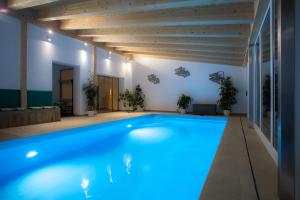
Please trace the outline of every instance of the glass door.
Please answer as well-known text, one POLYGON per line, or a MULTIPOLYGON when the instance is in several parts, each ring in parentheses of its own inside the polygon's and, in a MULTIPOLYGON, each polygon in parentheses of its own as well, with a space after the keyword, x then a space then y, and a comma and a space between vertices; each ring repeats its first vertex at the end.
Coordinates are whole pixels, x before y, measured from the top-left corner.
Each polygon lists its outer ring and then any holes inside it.
POLYGON ((118 78, 102 76, 98 76, 99 90, 99 99, 98 97, 99 105, 99 111, 102 112, 116 111, 120 108, 118 108, 119 86, 119 80, 118 78))
POLYGON ((262 84, 260 90, 261 88, 262 94, 262 120, 261 129, 263 133, 270 142, 271 140, 271 100, 272 102, 271 95, 271 60, 270 47, 271 49, 270 40, 270 13, 268 12, 263 25, 261 35, 261 82, 262 84))
POLYGON ((261 109, 260 102, 261 93, 260 86, 260 72, 261 74, 260 67, 260 38, 258 38, 257 42, 256 42, 254 47, 255 49, 255 68, 254 66, 255 72, 255 81, 254 79, 255 87, 255 96, 254 94, 255 100, 255 115, 254 120, 255 118, 255 124, 259 127, 261 127, 261 116, 260 107, 261 109))

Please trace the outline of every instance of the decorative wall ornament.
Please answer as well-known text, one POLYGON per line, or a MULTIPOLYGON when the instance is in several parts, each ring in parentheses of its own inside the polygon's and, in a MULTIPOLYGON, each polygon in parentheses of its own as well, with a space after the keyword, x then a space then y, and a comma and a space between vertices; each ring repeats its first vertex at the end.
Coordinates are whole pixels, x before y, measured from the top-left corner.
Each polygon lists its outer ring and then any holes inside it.
POLYGON ((224 71, 220 71, 210 74, 209 75, 209 80, 210 80, 218 84, 221 84, 223 82, 224 78, 224 71))
POLYGON ((146 77, 148 77, 148 81, 152 82, 154 84, 159 84, 160 83, 160 79, 156 76, 158 75, 152 74, 151 74, 146 77))
POLYGON ((190 72, 187 70, 185 70, 187 69, 183 67, 179 67, 175 69, 175 74, 179 76, 181 76, 185 78, 189 76, 190 76, 190 72))

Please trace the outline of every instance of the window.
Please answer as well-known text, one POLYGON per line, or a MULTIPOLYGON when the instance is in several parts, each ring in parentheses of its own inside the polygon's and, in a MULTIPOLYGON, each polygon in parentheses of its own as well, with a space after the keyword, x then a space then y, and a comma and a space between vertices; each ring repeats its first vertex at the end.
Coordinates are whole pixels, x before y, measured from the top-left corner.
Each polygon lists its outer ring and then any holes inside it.
POLYGON ((262 114, 262 119, 261 129, 263 133, 270 142, 271 140, 271 100, 272 102, 271 95, 271 63, 270 56, 271 58, 270 51, 271 46, 270 43, 270 13, 268 13, 263 25, 261 33, 261 85, 262 103, 261 101, 262 110, 261 108, 262 114))

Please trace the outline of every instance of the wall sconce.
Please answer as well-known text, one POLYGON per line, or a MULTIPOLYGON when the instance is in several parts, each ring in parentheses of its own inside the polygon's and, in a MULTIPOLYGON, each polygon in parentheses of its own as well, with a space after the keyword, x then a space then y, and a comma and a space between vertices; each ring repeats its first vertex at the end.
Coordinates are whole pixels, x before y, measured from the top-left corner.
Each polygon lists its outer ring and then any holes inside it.
POLYGON ((48 29, 47 33, 48 31, 47 40, 49 42, 51 42, 52 41, 51 36, 53 32, 51 29, 48 29))
POLYGON ((111 58, 111 56, 112 52, 110 50, 108 53, 108 57, 105 59, 110 60, 111 58))
POLYGON ((131 64, 132 62, 132 61, 131 57, 126 57, 126 60, 125 65, 127 65, 127 66, 131 64))

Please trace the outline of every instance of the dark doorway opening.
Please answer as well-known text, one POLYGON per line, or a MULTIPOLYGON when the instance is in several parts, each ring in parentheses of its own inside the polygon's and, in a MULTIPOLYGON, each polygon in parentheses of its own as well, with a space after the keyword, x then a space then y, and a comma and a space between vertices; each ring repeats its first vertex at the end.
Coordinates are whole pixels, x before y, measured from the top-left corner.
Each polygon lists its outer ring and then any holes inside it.
POLYGON ((60 70, 60 92, 61 114, 64 116, 71 116, 74 114, 73 111, 73 69, 62 69, 64 70, 60 70))
POLYGON ((60 107, 62 116, 73 116, 74 114, 74 68, 72 67, 53 63, 53 100, 54 104, 60 107))

